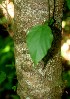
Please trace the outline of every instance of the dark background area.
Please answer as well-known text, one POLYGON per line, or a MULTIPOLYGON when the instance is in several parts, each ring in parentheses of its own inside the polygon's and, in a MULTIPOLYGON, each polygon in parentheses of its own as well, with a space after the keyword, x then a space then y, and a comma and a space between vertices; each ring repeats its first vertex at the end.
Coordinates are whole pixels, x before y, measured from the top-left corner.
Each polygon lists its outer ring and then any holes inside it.
POLYGON ((15 63, 14 60, 15 62, 14 55, 14 44, 12 39, 9 35, 6 29, 3 25, 0 24, 0 99, 19 99, 19 98, 16 92, 17 84, 17 79, 15 67, 15 63))

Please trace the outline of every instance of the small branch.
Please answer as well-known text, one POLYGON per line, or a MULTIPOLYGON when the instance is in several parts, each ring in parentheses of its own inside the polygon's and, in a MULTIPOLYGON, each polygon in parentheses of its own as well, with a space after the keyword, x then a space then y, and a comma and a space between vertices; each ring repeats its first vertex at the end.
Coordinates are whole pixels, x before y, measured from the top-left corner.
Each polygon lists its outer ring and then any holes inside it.
POLYGON ((50 1, 48 0, 48 4, 49 12, 49 21, 50 19, 50 1))

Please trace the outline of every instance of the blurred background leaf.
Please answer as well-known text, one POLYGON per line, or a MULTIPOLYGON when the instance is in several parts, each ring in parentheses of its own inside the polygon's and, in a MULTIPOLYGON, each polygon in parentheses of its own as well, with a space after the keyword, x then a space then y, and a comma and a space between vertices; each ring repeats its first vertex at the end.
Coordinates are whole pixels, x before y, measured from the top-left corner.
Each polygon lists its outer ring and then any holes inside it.
POLYGON ((5 72, 1 71, 0 72, 0 84, 6 79, 6 75, 5 72))
POLYGON ((65 0, 67 1, 67 5, 70 10, 70 0, 65 0))

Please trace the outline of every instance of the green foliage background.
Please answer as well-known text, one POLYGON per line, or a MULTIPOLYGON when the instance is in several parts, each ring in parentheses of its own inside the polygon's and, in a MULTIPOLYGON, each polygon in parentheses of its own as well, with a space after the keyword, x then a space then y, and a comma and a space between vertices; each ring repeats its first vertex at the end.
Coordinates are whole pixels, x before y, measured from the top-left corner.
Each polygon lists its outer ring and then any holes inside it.
POLYGON ((16 74, 15 66, 14 61, 15 60, 14 57, 14 46, 13 41, 10 36, 8 36, 5 38, 4 38, 0 36, 0 99, 3 99, 1 98, 6 99, 19 99, 19 98, 16 94, 17 81, 16 74), (2 95, 3 93, 4 95, 5 96, 2 95), (6 98, 7 97, 9 98, 6 98))
MULTIPOLYGON (((11 32, 11 28, 12 24, 11 22, 13 21, 8 22, 10 21, 6 19, 1 8, 0 9, 0 99, 19 99, 19 97, 16 92, 17 86, 17 82, 18 84, 17 79, 15 67, 15 63, 14 52, 14 44, 13 40, 9 35, 9 31, 6 30, 10 29, 11 32)), ((0 0, 0 3, 3 3, 1 2, 6 0, 0 0)))

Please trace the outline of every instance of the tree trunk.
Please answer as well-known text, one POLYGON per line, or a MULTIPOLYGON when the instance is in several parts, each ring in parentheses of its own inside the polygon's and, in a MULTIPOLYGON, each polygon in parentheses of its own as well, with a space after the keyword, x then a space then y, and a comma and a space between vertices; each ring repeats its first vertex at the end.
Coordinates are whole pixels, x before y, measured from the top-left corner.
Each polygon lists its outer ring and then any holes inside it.
POLYGON ((14 0, 15 10, 15 28, 16 28, 14 36, 15 55, 15 61, 17 76, 18 81, 18 85, 17 92, 21 99, 61 99, 62 90, 61 85, 62 82, 61 77, 62 68, 61 61, 60 53, 61 39, 61 26, 62 10, 63 0, 14 0), (36 25, 41 24, 45 21, 53 17, 55 20, 54 26, 51 26, 51 27, 53 31, 54 39, 52 44, 52 48, 48 51, 48 55, 46 55, 44 59, 40 61, 38 65, 36 66, 35 67, 33 62, 34 61, 32 61, 29 53, 27 48, 26 41, 26 33, 31 27, 36 25))

